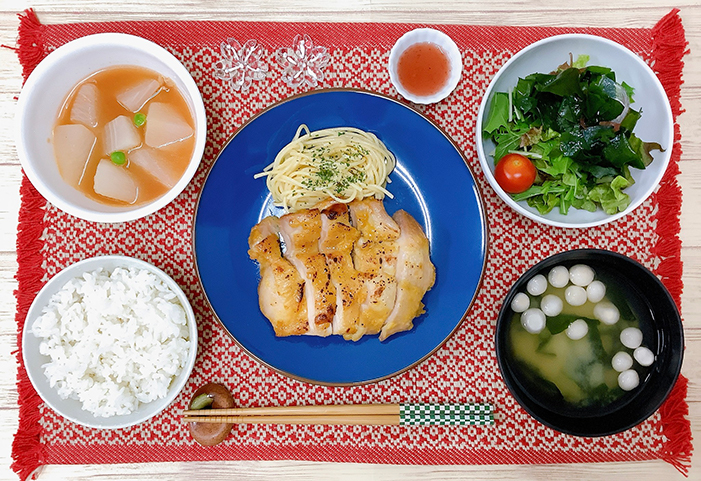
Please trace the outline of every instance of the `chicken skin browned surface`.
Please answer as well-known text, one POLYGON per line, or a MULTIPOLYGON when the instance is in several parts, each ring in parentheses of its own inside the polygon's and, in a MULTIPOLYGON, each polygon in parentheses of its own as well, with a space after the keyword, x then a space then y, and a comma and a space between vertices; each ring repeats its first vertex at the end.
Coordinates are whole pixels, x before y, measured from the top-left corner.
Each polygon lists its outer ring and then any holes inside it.
POLYGON ((324 336, 332 334, 332 325, 336 307, 336 292, 330 278, 330 273, 325 256, 319 251, 319 240, 321 233, 321 215, 318 209, 309 209, 294 213, 286 214, 280 218, 280 233, 286 248, 285 256, 297 269, 304 282, 304 291, 307 302, 307 314, 309 322, 309 328, 306 334, 324 336))
POLYGON ((353 264, 352 251, 361 233, 351 223, 350 212, 347 205, 336 203, 321 211, 322 229, 319 243, 321 251, 324 255, 330 271, 330 276, 336 291, 336 309, 333 324, 333 333, 342 335, 347 339, 359 339, 362 334, 357 327, 361 311, 361 307, 366 297, 363 280, 353 264))
POLYGON ((389 315, 395 302, 397 287, 395 275, 397 248, 396 241, 400 234, 399 227, 396 223, 387 213, 382 202, 373 198, 351 203, 351 216, 361 235, 356 244, 353 255, 356 268, 361 274, 365 286, 366 294, 365 302, 361 306, 361 312, 358 330, 363 334, 376 334, 380 332, 385 321, 389 315))
POLYGON ((282 256, 279 238, 279 219, 273 216, 265 218, 251 230, 249 238, 249 257, 259 262, 261 279, 258 287, 259 303, 261 311, 270 321, 277 336, 301 335, 308 331, 307 303, 304 294, 304 282, 299 274, 298 270, 286 259, 282 256))
POLYGON ((420 226, 413 217, 401 209, 395 213, 393 217, 400 229, 400 235, 396 242, 398 249, 397 253, 396 272, 397 291, 396 300, 390 313, 382 328, 380 336, 381 341, 398 332, 409 330, 413 327, 413 319, 424 312, 423 298, 425 293, 432 287, 435 281, 435 269, 430 260, 429 251, 429 243, 420 226))

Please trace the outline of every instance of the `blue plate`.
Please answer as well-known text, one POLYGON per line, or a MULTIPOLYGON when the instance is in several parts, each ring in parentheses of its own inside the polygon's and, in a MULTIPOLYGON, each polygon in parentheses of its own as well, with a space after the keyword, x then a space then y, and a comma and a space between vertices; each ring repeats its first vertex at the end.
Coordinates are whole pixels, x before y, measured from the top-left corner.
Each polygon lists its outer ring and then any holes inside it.
POLYGON ((486 261, 487 239, 486 219, 479 191, 462 155, 450 139, 433 123, 414 110, 388 97, 356 90, 321 90, 290 98, 267 109, 240 128, 221 152, 206 180, 197 207, 194 226, 194 245, 198 274, 207 297, 218 318, 241 347, 260 362, 287 376, 316 384, 335 385, 361 384, 388 378, 412 367, 428 357, 444 343, 461 323, 477 293, 486 261), (397 165, 388 187, 395 199, 385 199, 386 210, 391 214, 400 209, 406 210, 423 225, 430 242, 432 260, 436 267, 436 283, 424 298, 426 313, 414 320, 413 330, 397 334, 381 343, 376 336, 365 336, 359 342, 346 341, 340 336, 320 337, 308 336, 276 337, 269 322, 259 311, 257 291, 259 277, 258 266, 247 255, 249 230, 265 216, 280 211, 273 207, 264 179, 254 180, 253 176, 271 162, 281 148, 291 141, 299 125, 304 123, 312 130, 344 126, 356 127, 376 134, 397 157, 397 165))

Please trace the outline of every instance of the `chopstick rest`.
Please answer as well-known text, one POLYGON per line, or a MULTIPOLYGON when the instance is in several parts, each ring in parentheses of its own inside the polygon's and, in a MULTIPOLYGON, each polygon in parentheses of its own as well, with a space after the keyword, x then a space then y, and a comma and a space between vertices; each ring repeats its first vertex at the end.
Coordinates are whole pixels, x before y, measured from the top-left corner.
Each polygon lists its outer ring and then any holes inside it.
POLYGON ((333 425, 399 425, 403 426, 416 425, 467 425, 484 426, 494 424, 493 409, 492 405, 484 403, 444 404, 405 403, 378 405, 369 404, 351 405, 289 406, 251 408, 183 410, 183 422, 250 424, 310 424, 333 425))

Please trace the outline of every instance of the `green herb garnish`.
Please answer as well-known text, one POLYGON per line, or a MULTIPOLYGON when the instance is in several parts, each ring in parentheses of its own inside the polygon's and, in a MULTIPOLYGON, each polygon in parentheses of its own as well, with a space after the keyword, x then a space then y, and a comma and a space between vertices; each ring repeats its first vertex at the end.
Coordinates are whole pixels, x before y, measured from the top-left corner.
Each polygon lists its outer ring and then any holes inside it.
POLYGON ((351 167, 351 161, 359 159, 369 154, 368 150, 357 144, 353 143, 338 153, 330 154, 330 148, 316 145, 311 153, 313 176, 301 182, 308 190, 329 190, 341 197, 351 185, 365 181, 366 176, 364 172, 351 167))

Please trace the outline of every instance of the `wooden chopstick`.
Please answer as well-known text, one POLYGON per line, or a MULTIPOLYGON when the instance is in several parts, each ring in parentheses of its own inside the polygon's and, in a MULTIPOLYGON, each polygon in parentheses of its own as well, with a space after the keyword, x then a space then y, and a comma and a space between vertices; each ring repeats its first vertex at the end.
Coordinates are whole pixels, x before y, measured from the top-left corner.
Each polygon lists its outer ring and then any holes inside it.
POLYGON ((400 417, 397 413, 396 415, 276 415, 254 416, 187 416, 183 418, 184 422, 242 424, 281 424, 314 425, 400 425, 400 417))
POLYGON ((488 404, 412 404, 380 404, 287 406, 244 408, 185 410, 183 414, 183 422, 244 424, 310 424, 333 425, 490 425, 494 423, 492 406, 488 404))
POLYGON ((356 405, 313 405, 291 406, 282 406, 247 408, 233 408, 190 410, 183 411, 183 416, 195 416, 199 417, 220 416, 264 416, 287 415, 313 416, 344 415, 399 415, 401 406, 398 404, 358 404, 356 405))

